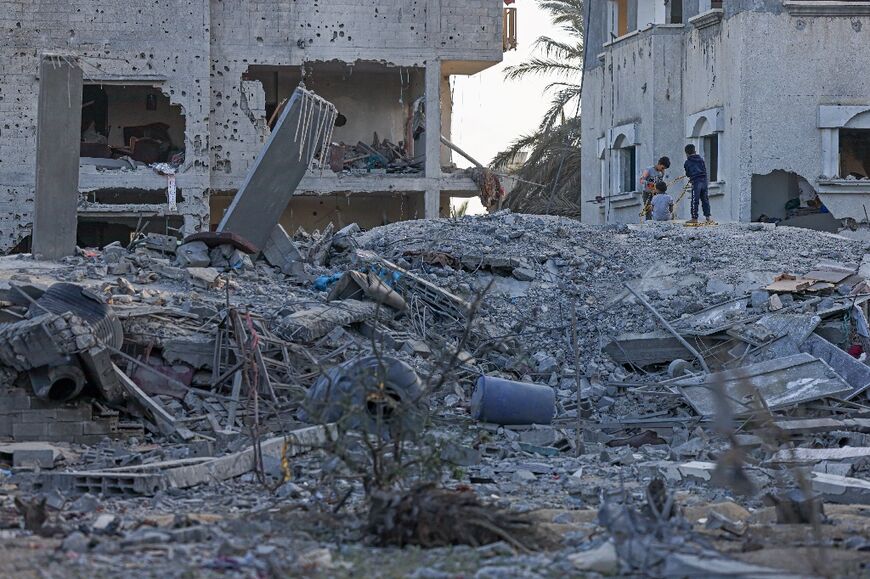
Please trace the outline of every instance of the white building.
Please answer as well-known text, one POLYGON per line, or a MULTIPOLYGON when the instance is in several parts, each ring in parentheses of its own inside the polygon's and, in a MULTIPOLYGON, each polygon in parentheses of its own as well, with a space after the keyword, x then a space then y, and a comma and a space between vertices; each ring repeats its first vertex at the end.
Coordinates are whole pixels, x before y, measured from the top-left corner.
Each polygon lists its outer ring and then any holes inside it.
MULTIPOLYGON (((672 179, 683 174, 684 146, 693 142, 707 160, 713 216, 719 220, 788 219, 794 224, 825 225, 830 216, 811 215, 806 202, 817 194, 835 218, 865 219, 864 206, 870 210, 870 1, 796 0, 605 0, 588 3, 583 103, 583 220, 592 223, 637 222, 641 206, 638 173, 666 154, 674 161, 668 175, 672 179)), ((678 207, 678 217, 689 217, 689 196, 678 207)))

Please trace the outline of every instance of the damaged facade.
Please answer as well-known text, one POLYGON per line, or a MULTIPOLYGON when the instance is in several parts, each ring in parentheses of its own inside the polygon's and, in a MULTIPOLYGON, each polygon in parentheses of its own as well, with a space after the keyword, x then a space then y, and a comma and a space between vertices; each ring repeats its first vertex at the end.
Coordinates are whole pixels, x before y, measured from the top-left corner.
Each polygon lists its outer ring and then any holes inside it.
MULTIPOLYGON (((835 229, 839 219, 866 220, 864 208, 870 201, 870 2, 767 0, 717 2, 709 0, 609 0, 589 4, 583 100, 583 142, 582 197, 585 202, 584 221, 591 223, 636 222, 642 204, 637 175, 664 154, 673 159, 667 181, 682 175, 683 147, 692 142, 708 162, 712 213, 719 220, 768 221, 835 229)), ((689 217, 689 196, 677 208, 677 218, 689 217)), ((674 186, 678 198, 683 183, 674 186)))
POLYGON ((99 245, 128 238, 134 230, 186 235, 216 226, 269 135, 272 116, 303 78, 309 88, 336 103, 342 116, 333 138, 351 147, 378 145, 362 160, 349 153, 329 170, 308 173, 281 221, 288 227, 322 228, 331 221, 340 226, 355 221, 367 227, 401 219, 439 215, 450 195, 471 196, 478 192, 470 177, 441 172, 450 162, 450 151, 439 143, 441 133, 450 138, 450 75, 476 73, 502 60, 504 6, 498 1, 420 3, 408 0, 333 4, 293 2, 286 0, 250 3, 237 0, 198 0, 179 6, 173 2, 135 2, 117 6, 1 2, 4 74, 0 87, 0 191, 4 210, 0 227, 0 250, 28 249, 33 212, 40 63, 48 53, 64 55, 82 69, 82 103, 82 124, 78 232, 81 245, 99 245), (423 160, 441 157, 439 162, 426 164, 423 160))

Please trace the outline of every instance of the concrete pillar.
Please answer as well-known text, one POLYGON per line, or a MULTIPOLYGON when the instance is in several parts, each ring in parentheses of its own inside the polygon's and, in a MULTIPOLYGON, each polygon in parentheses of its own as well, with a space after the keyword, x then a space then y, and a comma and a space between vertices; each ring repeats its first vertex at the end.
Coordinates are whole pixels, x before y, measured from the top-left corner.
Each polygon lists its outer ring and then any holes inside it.
POLYGON ((440 188, 438 182, 441 176, 441 144, 440 139, 442 132, 441 90, 441 61, 436 58, 432 58, 427 61, 425 76, 426 102, 425 145, 426 153, 425 176, 429 183, 425 192, 425 218, 437 218, 439 214, 440 188))
POLYGON ((46 54, 41 60, 37 128, 37 151, 32 246, 33 254, 52 260, 75 254, 76 244, 80 144, 81 138, 82 72, 73 58, 46 54))

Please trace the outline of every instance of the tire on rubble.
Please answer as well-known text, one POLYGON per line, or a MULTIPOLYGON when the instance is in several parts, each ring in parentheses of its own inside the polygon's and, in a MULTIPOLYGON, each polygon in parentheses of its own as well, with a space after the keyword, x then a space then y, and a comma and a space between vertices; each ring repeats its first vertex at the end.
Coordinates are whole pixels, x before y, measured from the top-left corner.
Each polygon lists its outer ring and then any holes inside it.
POLYGON ((346 428, 387 436, 418 432, 422 425, 425 408, 421 401, 422 387, 419 377, 413 368, 397 358, 371 356, 350 361, 329 370, 323 374, 309 391, 301 415, 302 419, 310 423, 320 424, 339 422, 346 428))

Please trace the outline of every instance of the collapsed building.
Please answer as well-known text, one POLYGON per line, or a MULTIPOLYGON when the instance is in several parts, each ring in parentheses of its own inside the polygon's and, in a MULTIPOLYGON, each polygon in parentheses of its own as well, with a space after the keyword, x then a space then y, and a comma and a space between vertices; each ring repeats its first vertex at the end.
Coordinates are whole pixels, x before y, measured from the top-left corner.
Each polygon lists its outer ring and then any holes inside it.
MULTIPOLYGON (((449 76, 474 74, 500 61, 515 32, 515 10, 495 1, 422 3, 408 0, 352 3, 293 2, 285 0, 252 3, 235 0, 201 0, 190 2, 139 2, 119 4, 3 3, 3 42, 0 51, 5 70, 0 87, 0 188, 2 195, 1 251, 28 250, 33 213, 38 131, 50 137, 66 119, 58 115, 38 114, 38 96, 46 79, 40 79, 41 64, 69 64, 81 70, 80 80, 74 75, 55 80, 50 89, 71 102, 82 101, 78 201, 78 238, 82 246, 129 240, 133 230, 187 235, 216 226, 266 140, 283 103, 301 81, 340 108, 334 134, 340 156, 327 169, 307 174, 281 220, 286 227, 323 228, 327 223, 373 226, 406 218, 435 217, 448 208, 450 196, 474 196, 479 189, 468 175, 441 171, 452 162, 450 150, 439 143, 442 135, 450 139, 451 98, 449 76)), ((49 155, 41 165, 50 166, 58 162, 49 155)))
MULTIPOLYGON (((842 219, 867 220, 865 209, 870 195, 870 1, 812 1, 611 0, 589 3, 584 74, 582 194, 586 223, 637 222, 641 201, 637 175, 665 154, 674 161, 667 180, 682 176, 683 147, 692 142, 707 162, 713 215, 721 220, 782 222, 834 230, 842 219)), ((677 209, 677 218, 688 217, 688 198, 677 209)))

